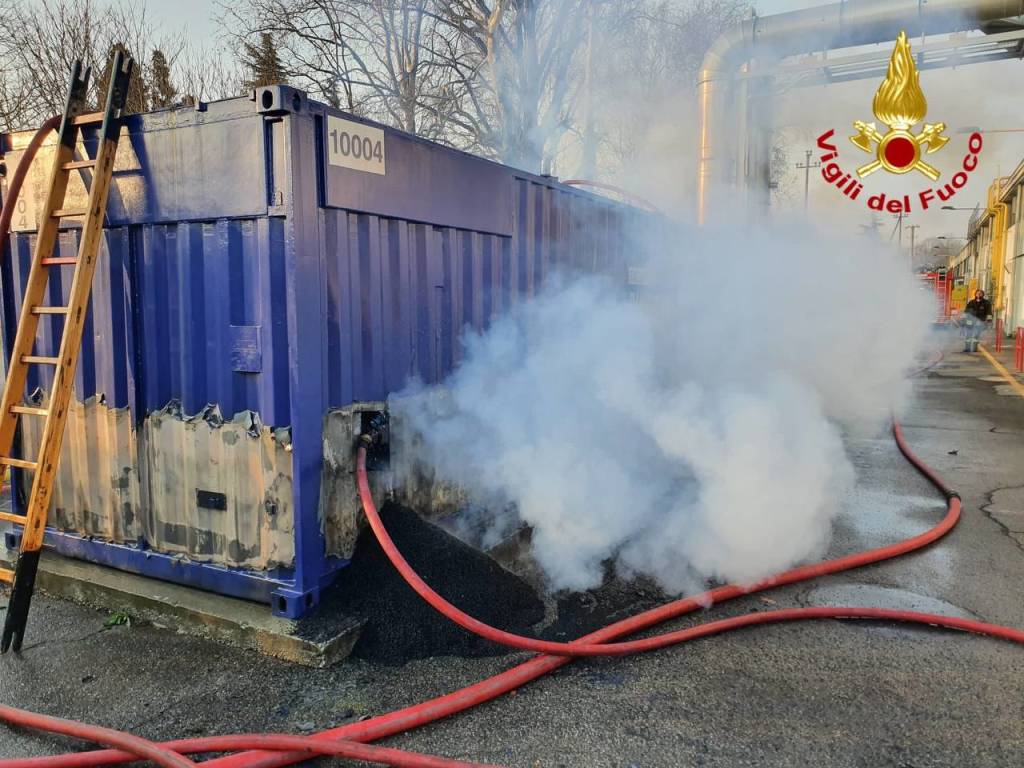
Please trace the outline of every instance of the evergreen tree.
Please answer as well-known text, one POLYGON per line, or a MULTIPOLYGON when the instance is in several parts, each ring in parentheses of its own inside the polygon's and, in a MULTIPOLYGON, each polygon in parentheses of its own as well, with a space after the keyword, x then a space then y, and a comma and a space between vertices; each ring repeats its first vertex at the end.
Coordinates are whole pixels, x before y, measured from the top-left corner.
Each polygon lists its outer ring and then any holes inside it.
POLYGON ((151 109, 170 107, 175 103, 178 93, 171 81, 170 70, 165 54, 158 48, 153 50, 151 58, 151 74, 149 88, 149 98, 151 109))
POLYGON ((286 76, 271 34, 265 32, 260 34, 260 44, 255 44, 245 41, 242 62, 250 74, 250 78, 245 83, 247 90, 262 86, 286 83, 286 76))
MULTIPOLYGON (((125 112, 130 113, 138 113, 148 111, 148 101, 145 84, 142 79, 140 68, 137 61, 131 73, 125 107, 125 112)), ((96 100, 99 108, 104 109, 111 76, 111 69, 114 54, 118 51, 123 52, 126 57, 131 57, 130 53, 122 43, 116 43, 111 48, 101 74, 96 81, 96 100)))

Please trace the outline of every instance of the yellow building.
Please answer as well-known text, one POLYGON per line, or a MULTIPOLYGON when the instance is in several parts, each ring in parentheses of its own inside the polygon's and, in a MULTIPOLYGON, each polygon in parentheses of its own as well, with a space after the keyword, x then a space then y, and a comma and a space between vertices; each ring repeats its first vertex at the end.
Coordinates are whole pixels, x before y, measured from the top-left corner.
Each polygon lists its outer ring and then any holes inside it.
MULTIPOLYGON (((951 258, 948 265, 956 285, 966 288, 966 297, 970 298, 976 289, 984 290, 992 302, 994 317, 1003 319, 1007 333, 1011 335, 1017 326, 1024 326, 1024 227, 1021 222, 1024 203, 1024 160, 1010 176, 998 178, 990 185, 985 206, 976 208, 969 221, 966 241, 960 252, 951 258)), ((962 302, 954 302, 954 308, 962 311, 962 302)))

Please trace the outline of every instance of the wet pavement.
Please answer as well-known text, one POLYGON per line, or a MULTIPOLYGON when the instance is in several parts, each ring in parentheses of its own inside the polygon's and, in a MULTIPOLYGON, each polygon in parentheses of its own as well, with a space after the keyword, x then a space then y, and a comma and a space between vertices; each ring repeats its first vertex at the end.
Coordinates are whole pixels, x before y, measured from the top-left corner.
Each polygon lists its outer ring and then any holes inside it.
MULTIPOLYGON (((1024 761, 1024 648, 993 640, 922 628, 827 621, 756 628, 639 657, 579 662, 489 705, 388 742, 394 746, 522 768, 676 768, 680 766, 951 766, 1020 766, 1024 761)), ((327 670, 310 670, 147 626, 104 627, 106 615, 40 596, 34 604, 30 638, 21 657, 0 657, 0 698, 3 702, 137 732, 152 739, 256 730, 304 732, 383 712, 446 692, 513 665, 522 655, 466 659, 449 657, 422 659, 395 666, 354 659, 327 670)), ((735 601, 711 610, 714 617, 785 607, 863 603, 938 612, 1024 627, 1024 402, 982 356, 952 355, 915 383, 916 398, 903 419, 908 443, 959 490, 964 501, 964 520, 950 536, 924 552, 862 570, 735 601)), ((942 499, 901 459, 888 433, 847 439, 859 480, 835 532, 832 555, 893 542, 932 526, 945 513, 942 499)), ((0 727, 0 756, 44 755, 75 745, 0 727)))

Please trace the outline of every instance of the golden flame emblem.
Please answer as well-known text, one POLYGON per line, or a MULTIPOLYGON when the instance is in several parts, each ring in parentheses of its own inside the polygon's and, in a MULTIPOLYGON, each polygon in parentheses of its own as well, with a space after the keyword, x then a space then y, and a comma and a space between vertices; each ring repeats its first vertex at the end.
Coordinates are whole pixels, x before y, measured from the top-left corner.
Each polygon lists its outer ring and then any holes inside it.
POLYGON ((892 173, 904 174, 917 169, 933 181, 939 179, 940 171, 922 159, 922 154, 930 154, 939 150, 950 140, 942 135, 946 128, 945 123, 925 124, 921 132, 915 135, 911 129, 925 118, 928 104, 919 81, 919 75, 905 30, 901 31, 888 66, 886 78, 877 90, 873 102, 873 111, 877 119, 890 129, 883 135, 873 122, 856 121, 853 126, 859 133, 849 138, 857 147, 876 156, 875 160, 859 168, 857 172, 860 177, 865 177, 882 168, 892 173))

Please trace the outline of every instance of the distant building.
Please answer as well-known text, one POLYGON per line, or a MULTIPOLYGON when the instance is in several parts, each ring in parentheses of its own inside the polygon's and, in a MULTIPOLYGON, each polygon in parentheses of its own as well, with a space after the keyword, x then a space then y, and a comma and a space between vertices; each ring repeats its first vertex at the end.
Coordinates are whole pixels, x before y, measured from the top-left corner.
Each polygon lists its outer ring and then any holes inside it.
POLYGON ((1003 318, 1008 334, 1018 326, 1024 326, 1024 226, 1022 222, 1024 203, 1024 160, 1009 177, 996 178, 990 186, 985 206, 976 208, 969 220, 966 241, 960 252, 950 258, 948 266, 957 285, 966 288, 966 296, 970 296, 980 287, 992 300, 994 317, 1003 318))

